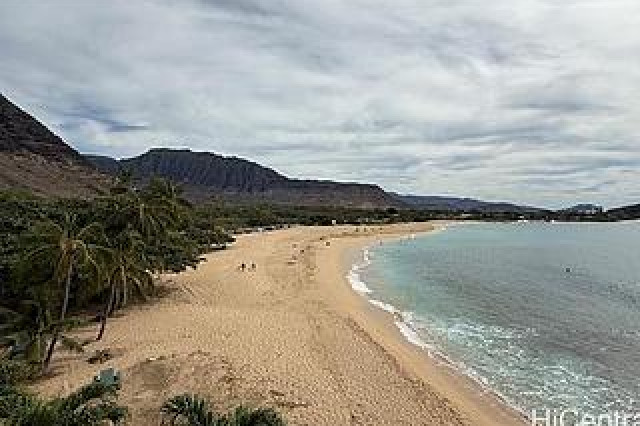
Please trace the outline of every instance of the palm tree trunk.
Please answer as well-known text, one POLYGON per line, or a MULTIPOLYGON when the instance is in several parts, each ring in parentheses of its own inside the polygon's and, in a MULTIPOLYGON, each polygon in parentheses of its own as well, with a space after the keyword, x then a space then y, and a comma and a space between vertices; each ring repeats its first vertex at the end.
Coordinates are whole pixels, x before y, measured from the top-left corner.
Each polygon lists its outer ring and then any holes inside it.
POLYGON ((122 302, 123 306, 126 306, 128 302, 128 297, 127 293, 128 293, 127 285, 127 281, 125 271, 123 266, 122 265, 121 269, 122 289, 123 287, 122 302))
POLYGON ((102 339, 106 326, 108 316, 112 313, 115 296, 115 283, 111 283, 110 296, 102 315, 100 329, 96 340, 99 341, 102 339))
POLYGON ((115 310, 117 306, 119 306, 121 302, 120 290, 118 286, 116 284, 115 289, 114 303, 112 304, 109 314, 107 315, 111 316, 115 310))
POLYGON ((56 332, 53 337, 48 348, 46 356, 43 363, 43 372, 46 372, 48 369, 57 343, 58 337, 58 333, 56 332))
POLYGON ((60 319, 62 322, 65 318, 68 307, 70 295, 71 281, 73 269, 74 258, 72 257, 69 262, 66 279, 65 286, 65 292, 61 312, 60 319))
MULTIPOLYGON (((67 273, 65 285, 65 292, 60 317, 61 324, 65 318, 68 307, 70 295, 71 280, 73 271, 74 257, 73 255, 69 261, 69 265, 67 269, 67 273)), ((59 337, 59 331, 56 331, 53 336, 48 349, 46 357, 43 364, 43 370, 45 373, 48 369, 59 337)))

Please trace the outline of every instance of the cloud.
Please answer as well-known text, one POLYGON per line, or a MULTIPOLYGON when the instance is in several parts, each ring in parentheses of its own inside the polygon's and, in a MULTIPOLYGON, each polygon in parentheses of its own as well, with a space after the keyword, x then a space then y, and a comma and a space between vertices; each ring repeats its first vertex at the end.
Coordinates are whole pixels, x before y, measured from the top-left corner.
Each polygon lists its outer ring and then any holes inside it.
POLYGON ((613 205, 640 201, 640 149, 636 127, 640 119, 640 35, 635 18, 640 12, 637 0, 497 0, 489 3, 475 0, 306 0, 203 0, 130 2, 6 0, 0 3, 0 89, 82 151, 119 156, 136 155, 153 146, 183 147, 248 157, 292 176, 378 183, 389 190, 427 194, 456 194, 552 206, 581 201, 591 201, 613 205))

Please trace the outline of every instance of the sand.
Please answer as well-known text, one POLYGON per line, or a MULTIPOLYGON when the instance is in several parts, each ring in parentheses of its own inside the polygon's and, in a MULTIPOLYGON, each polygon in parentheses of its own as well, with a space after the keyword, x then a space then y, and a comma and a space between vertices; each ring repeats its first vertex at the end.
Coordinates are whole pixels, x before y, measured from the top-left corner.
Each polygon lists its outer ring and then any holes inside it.
MULTIPOLYGON (((351 264, 363 247, 385 238, 394 238, 432 229, 431 223, 378 227, 322 227, 302 227, 240 236, 235 244, 227 250, 213 253, 196 270, 161 277, 161 282, 171 290, 169 294, 150 303, 126 309, 110 321, 103 341, 89 345, 87 354, 57 353, 53 366, 55 376, 36 385, 37 390, 49 396, 64 394, 86 382, 101 369, 114 366, 124 374, 121 402, 130 406, 131 425, 157 425, 160 421, 159 408, 167 398, 183 392, 196 393, 207 398, 221 411, 241 403, 256 406, 271 406, 281 411, 291 425, 517 425, 525 422, 494 397, 481 391, 474 383, 433 359, 404 339, 395 326, 391 315, 374 307, 351 289, 345 277, 351 264), (87 358, 94 350, 108 348, 115 357, 101 365, 88 364, 87 358), (242 262, 256 264, 256 270, 243 272, 238 269, 242 262)), ((80 333, 88 337, 96 331, 93 326, 80 333)))

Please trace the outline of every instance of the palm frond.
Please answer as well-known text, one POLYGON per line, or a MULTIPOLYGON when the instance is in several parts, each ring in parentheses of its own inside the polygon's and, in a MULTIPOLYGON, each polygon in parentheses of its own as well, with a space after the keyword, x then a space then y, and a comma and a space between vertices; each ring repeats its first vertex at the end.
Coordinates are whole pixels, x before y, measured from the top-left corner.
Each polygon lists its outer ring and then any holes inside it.
POLYGON ((210 409, 207 401, 195 395, 185 394, 173 397, 163 405, 161 410, 164 417, 163 424, 197 426, 217 426, 219 422, 218 416, 210 409))
POLYGON ((106 385, 100 382, 93 382, 82 387, 65 398, 64 399, 62 404, 63 408, 73 411, 93 400, 100 399, 106 399, 116 395, 119 387, 116 384, 112 385, 106 385))
POLYGON ((196 395, 186 394, 173 397, 162 406, 163 420, 163 424, 187 426, 285 426, 286 424, 281 415, 271 408, 260 408, 254 409, 243 406, 239 406, 226 415, 220 416, 210 409, 208 402, 204 399, 196 395))
POLYGON ((93 383, 83 387, 65 398, 58 398, 48 401, 43 400, 10 386, 0 386, 0 424, 8 426, 43 426, 48 425, 83 426, 95 426, 102 425, 105 420, 109 420, 115 424, 120 424, 127 414, 126 408, 117 405, 115 401, 117 388, 99 383, 93 383))
POLYGON ((239 406, 228 415, 227 420, 227 424, 230 426, 285 426, 285 423, 281 416, 274 410, 270 408, 261 408, 253 409, 243 406, 239 406))

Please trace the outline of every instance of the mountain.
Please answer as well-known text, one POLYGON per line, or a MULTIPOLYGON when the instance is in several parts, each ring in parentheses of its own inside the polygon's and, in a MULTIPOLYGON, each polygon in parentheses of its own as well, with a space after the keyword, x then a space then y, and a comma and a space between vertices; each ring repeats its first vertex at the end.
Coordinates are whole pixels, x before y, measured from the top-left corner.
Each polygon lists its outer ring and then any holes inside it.
POLYGON ((123 171, 130 171, 136 180, 145 181, 154 176, 167 178, 181 185, 187 197, 193 200, 205 200, 213 197, 242 202, 272 202, 282 204, 319 205, 366 208, 386 208, 390 207, 453 212, 470 211, 489 213, 503 212, 528 213, 545 211, 537 208, 506 203, 488 202, 467 198, 403 195, 386 192, 377 185, 313 180, 291 179, 271 169, 245 159, 223 156, 211 153, 161 148, 156 148, 136 157, 119 160, 104 156, 86 155, 86 159, 102 172, 115 175, 123 171))
POLYGON ((202 200, 214 197, 243 202, 271 202, 283 204, 316 205, 323 205, 364 208, 403 207, 399 200, 376 185, 314 180, 302 180, 289 178, 271 169, 241 158, 223 156, 211 153, 168 149, 152 149, 140 156, 119 160, 101 156, 85 156, 100 171, 114 175, 124 170, 130 171, 136 180, 145 181, 155 176, 169 179, 181 185, 187 197, 193 200, 202 200))
POLYGON ((640 219, 640 204, 633 205, 627 206, 611 209, 606 212, 607 216, 614 220, 635 220, 640 219))
POLYGON ((103 191, 109 183, 111 179, 98 171, 81 155, 34 118, 0 94, 0 189, 21 189, 31 191, 40 195, 70 197, 89 197, 103 191))
POLYGON ((440 196, 428 196, 406 195, 396 194, 396 197, 402 202, 411 207, 416 209, 440 211, 454 212, 458 212, 462 211, 466 212, 499 213, 509 212, 510 213, 528 213, 543 212, 546 210, 534 207, 524 206, 503 202, 490 202, 467 198, 440 196))
POLYGON ((239 202, 266 202, 295 205, 315 205, 366 208, 410 208, 445 211, 516 212, 535 212, 541 209, 507 203, 492 203, 465 198, 399 195, 386 192, 377 185, 316 180, 291 179, 274 170, 244 159, 188 150, 154 149, 134 158, 118 160, 102 156, 80 154, 34 118, 0 94, 0 189, 25 189, 41 195, 69 197, 89 197, 104 193, 113 181, 113 176, 124 170, 130 170, 136 180, 145 182, 154 176, 167 178, 181 185, 187 197, 195 201, 218 198, 239 202))

